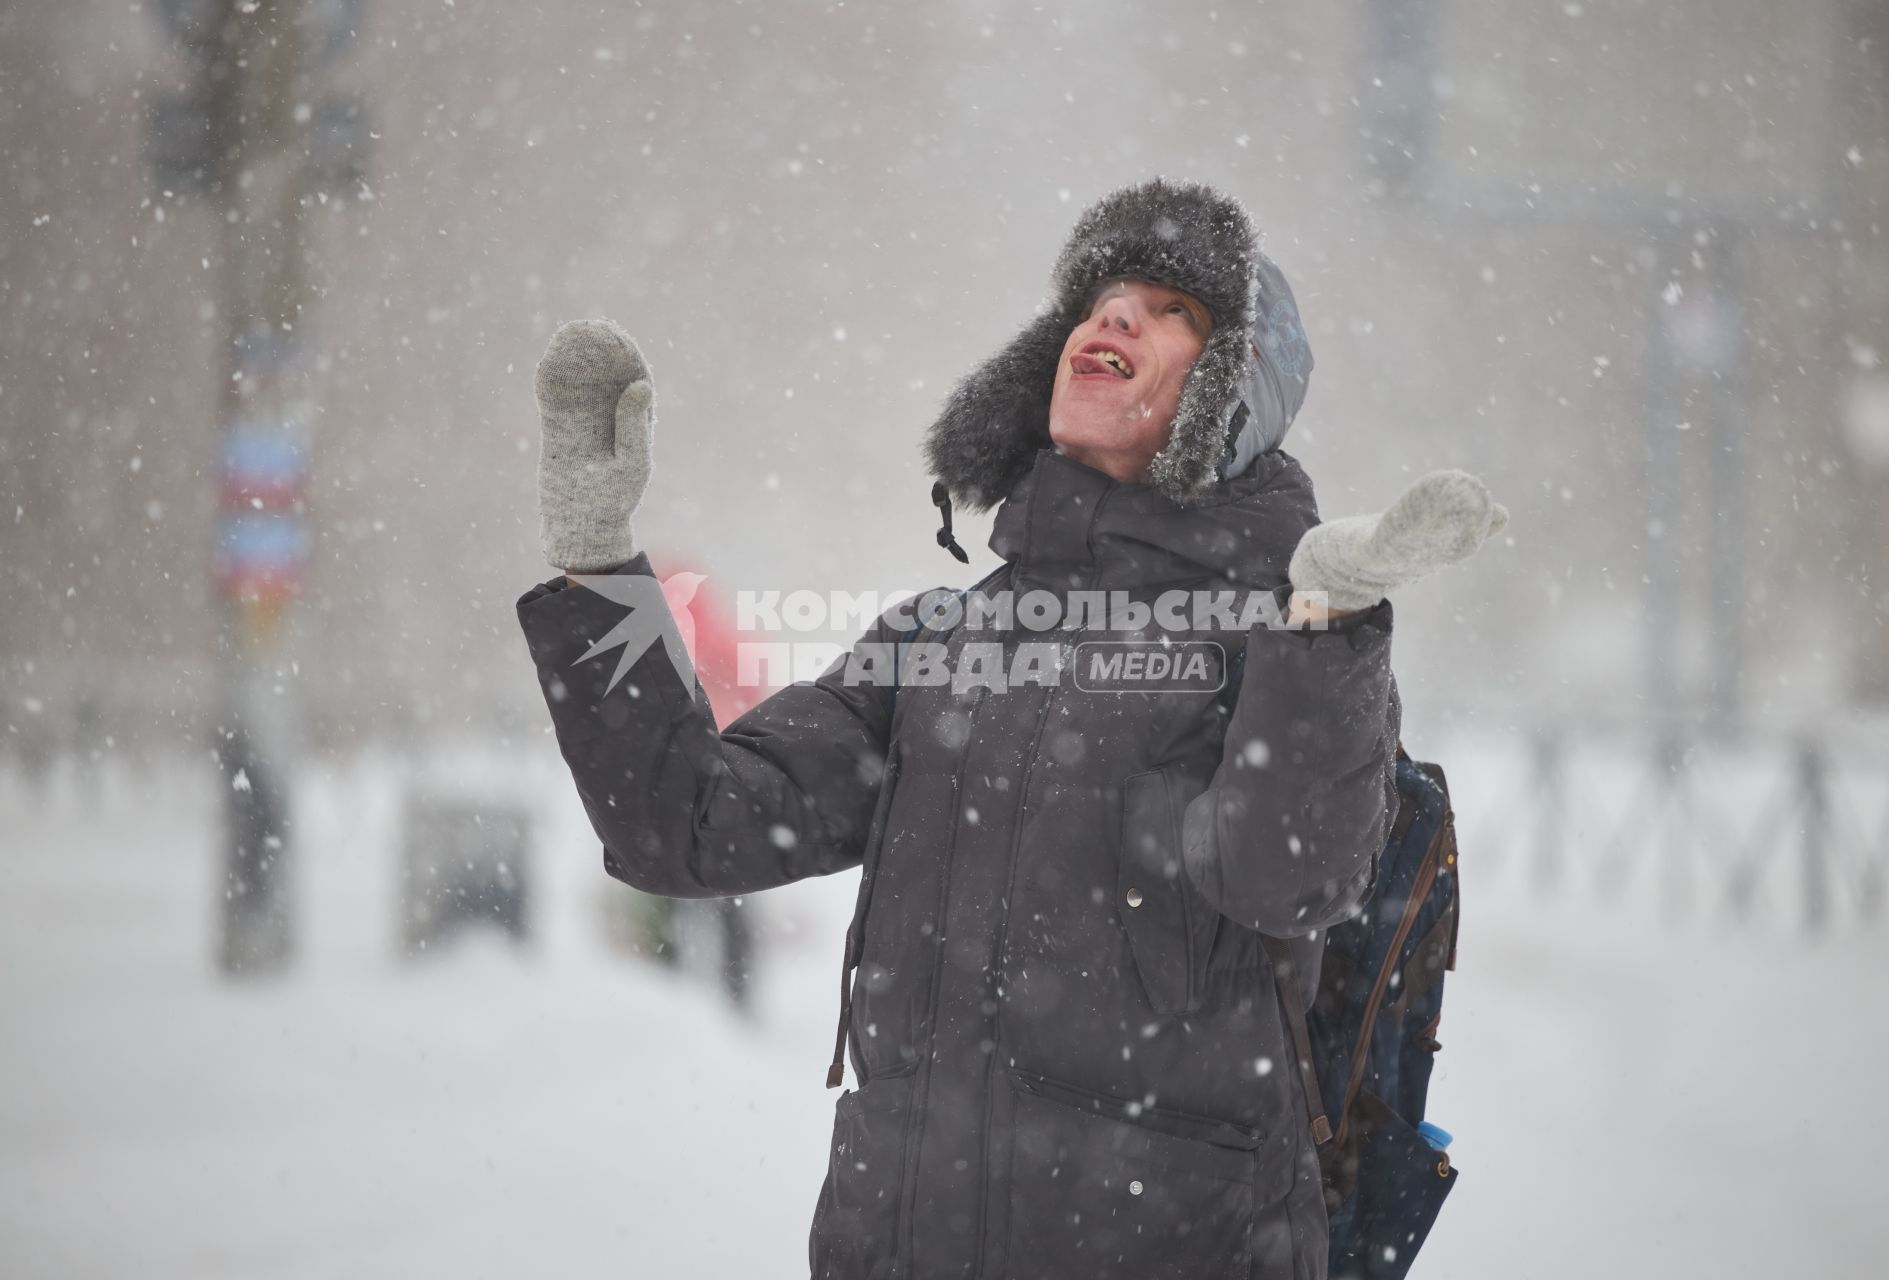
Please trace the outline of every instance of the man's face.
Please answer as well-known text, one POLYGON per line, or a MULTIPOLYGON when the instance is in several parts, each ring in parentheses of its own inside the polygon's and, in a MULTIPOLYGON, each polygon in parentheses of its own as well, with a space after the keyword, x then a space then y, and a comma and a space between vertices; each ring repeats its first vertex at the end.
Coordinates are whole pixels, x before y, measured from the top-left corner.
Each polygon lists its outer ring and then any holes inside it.
POLYGON ((1135 279, 1107 281, 1096 293, 1087 317, 1073 329, 1065 344, 1053 386, 1049 418, 1050 436, 1063 454, 1125 482, 1144 482, 1150 460, 1167 442, 1177 410, 1182 382, 1213 330, 1207 308, 1187 292, 1135 279))

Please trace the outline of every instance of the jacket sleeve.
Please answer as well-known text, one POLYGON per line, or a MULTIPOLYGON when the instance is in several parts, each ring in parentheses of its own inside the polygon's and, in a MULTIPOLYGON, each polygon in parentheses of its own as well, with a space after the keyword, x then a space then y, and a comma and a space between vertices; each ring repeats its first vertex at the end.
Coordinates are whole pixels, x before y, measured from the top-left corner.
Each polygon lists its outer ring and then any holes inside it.
MULTIPOLYGON (((518 601, 517 611, 551 716, 559 746, 603 849, 607 873, 646 892, 673 897, 714 897, 748 893, 858 866, 884 768, 892 706, 890 687, 846 681, 847 654, 816 680, 783 687, 719 733, 707 697, 691 676, 685 686, 660 642, 649 647, 612 689, 621 646, 582 661, 587 648, 621 622, 627 610, 599 593, 559 580, 534 588, 518 601)), ((862 645, 897 641, 883 618, 859 640, 862 645)), ((613 572, 653 576, 647 557, 641 554, 613 572)))
POLYGON ((1392 604, 1388 599, 1323 631, 1256 627, 1249 633, 1240 691, 1227 730, 1222 759, 1207 790, 1188 804, 1184 822, 1185 865, 1195 885, 1220 912, 1254 930, 1277 937, 1297 937, 1339 922, 1355 912, 1375 883, 1378 859, 1399 805, 1395 767, 1402 711, 1390 665, 1392 604))

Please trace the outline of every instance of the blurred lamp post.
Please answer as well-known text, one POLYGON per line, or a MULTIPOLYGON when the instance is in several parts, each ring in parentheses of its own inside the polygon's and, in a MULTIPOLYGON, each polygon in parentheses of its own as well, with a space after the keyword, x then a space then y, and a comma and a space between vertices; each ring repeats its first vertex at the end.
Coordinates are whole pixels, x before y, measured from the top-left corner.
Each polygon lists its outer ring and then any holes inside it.
POLYGON ((228 785, 219 963, 226 972, 261 972, 287 965, 292 944, 287 783, 298 737, 293 675, 281 646, 283 615, 299 587, 308 544, 304 490, 314 417, 306 386, 310 300, 305 279, 304 222, 317 196, 350 193, 359 182, 368 127, 358 102, 319 93, 318 73, 350 42, 358 25, 359 0, 159 0, 157 13, 196 66, 190 87, 153 103, 147 153, 160 192, 206 196, 219 215, 228 365, 220 375, 218 476, 222 506, 212 564, 221 602, 216 638, 218 683, 216 755, 228 785))
MULTIPOLYGON (((1702 423, 1705 429, 1705 475, 1710 518, 1701 554, 1706 566, 1710 655, 1704 701, 1709 727, 1719 734, 1734 734, 1740 726, 1745 631, 1748 626, 1749 558, 1746 548, 1747 453, 1750 428, 1749 386, 1741 262, 1747 230, 1736 220, 1728 219, 1668 239, 1669 253, 1659 306, 1662 364, 1666 379, 1663 401, 1645 420, 1652 455, 1666 465, 1649 476, 1649 497, 1655 513, 1676 506, 1684 469, 1676 464, 1674 434, 1681 424, 1702 423), (1683 275, 1692 283, 1685 289, 1675 283, 1683 275)), ((1679 684, 1673 653, 1679 584, 1673 572, 1673 538, 1653 539, 1648 553, 1654 584, 1648 607, 1648 690, 1653 698, 1672 697, 1679 684)))
MULTIPOLYGON (((1878 368, 1880 357, 1871 349, 1859 347, 1852 352, 1852 359, 1864 369, 1853 377, 1845 393, 1842 422, 1846 444, 1862 478, 1859 491, 1869 493, 1889 478, 1889 375, 1878 368)), ((1859 697, 1889 704, 1889 629, 1883 625, 1889 618, 1889 594, 1878 572, 1872 588, 1866 570, 1856 589, 1872 592, 1861 614, 1863 625, 1856 628, 1857 642, 1855 688, 1859 697)), ((1858 516, 1864 547, 1873 547, 1880 558, 1889 547, 1889 503, 1876 502, 1865 503, 1858 516)))

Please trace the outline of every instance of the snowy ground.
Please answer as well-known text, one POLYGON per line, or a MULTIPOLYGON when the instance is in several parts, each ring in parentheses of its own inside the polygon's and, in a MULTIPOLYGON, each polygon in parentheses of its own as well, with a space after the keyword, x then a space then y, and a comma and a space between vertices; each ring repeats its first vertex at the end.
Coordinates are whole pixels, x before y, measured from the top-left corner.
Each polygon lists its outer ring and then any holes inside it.
MULTIPOLYGON (((807 1221, 822 1177, 832 1095, 820 1087, 832 1039, 839 947, 854 877, 778 891, 753 904, 769 935, 755 1021, 737 1022, 702 978, 661 973, 609 949, 600 920, 607 884, 556 760, 535 755, 508 780, 542 797, 541 910, 530 950, 474 935, 415 965, 396 955, 396 765, 371 758, 310 775, 301 794, 301 959, 288 978, 229 984, 211 971, 215 795, 207 769, 109 770, 86 781, 63 772, 40 789, 0 776, 0 1274, 9 1277, 595 1276, 804 1277, 807 1221)), ((1470 874, 1459 972, 1451 980, 1430 1115, 1454 1133, 1462 1180, 1414 1274, 1424 1277, 1875 1277, 1889 1271, 1889 1219, 1874 1202, 1889 1107, 1875 1081, 1889 1043, 1881 929, 1810 945, 1776 929, 1747 934, 1650 924, 1644 911, 1585 912, 1572 900, 1545 911, 1513 872, 1479 882, 1470 874)), ((1460 767, 1451 777, 1464 807, 1475 783, 1460 767)), ((1474 867, 1473 823, 1465 821, 1464 855, 1474 867)))

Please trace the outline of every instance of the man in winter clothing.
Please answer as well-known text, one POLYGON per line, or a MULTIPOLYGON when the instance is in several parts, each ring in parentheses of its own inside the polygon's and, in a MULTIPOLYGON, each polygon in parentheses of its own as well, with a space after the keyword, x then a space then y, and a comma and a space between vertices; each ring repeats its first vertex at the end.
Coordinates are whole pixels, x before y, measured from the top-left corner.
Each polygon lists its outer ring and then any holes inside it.
POLYGON ((1423 478, 1383 514, 1319 524, 1309 478, 1279 444, 1304 397, 1312 362, 1291 292, 1238 203, 1211 189, 1155 181, 1113 194, 1084 213, 1056 264, 1050 308, 954 390, 926 445, 948 497, 998 511, 990 546, 1005 563, 987 590, 1064 600, 1105 591, 1126 606, 1127 630, 1101 630, 1095 613, 1067 606, 1048 630, 963 625, 938 636, 947 668, 962 671, 976 645, 1009 662, 1046 640, 1069 661, 1046 679, 885 684, 881 657, 904 652, 913 620, 892 610, 821 678, 782 689, 720 733, 686 663, 672 659, 647 557, 634 553, 630 517, 648 476, 652 397, 646 364, 623 332, 596 321, 559 330, 540 368, 542 526, 547 558, 575 576, 533 589, 518 608, 563 751, 614 876, 650 892, 686 897, 740 894, 864 865, 841 1026, 858 1085, 838 1099, 830 1165, 810 1233, 813 1274, 831 1278, 1324 1277, 1327 1227, 1305 1093, 1261 935, 1288 940, 1304 990, 1314 987, 1321 932, 1365 901, 1399 800, 1393 774, 1401 711, 1389 664, 1392 589, 1472 553, 1507 515, 1472 476, 1448 471, 1423 478), (1150 651, 1196 645, 1245 658, 1233 710, 1216 680, 1172 691, 1080 687, 1086 632, 1150 651), (1326 622, 1323 629, 1182 618, 1150 604, 1194 591, 1233 591, 1326 622))

